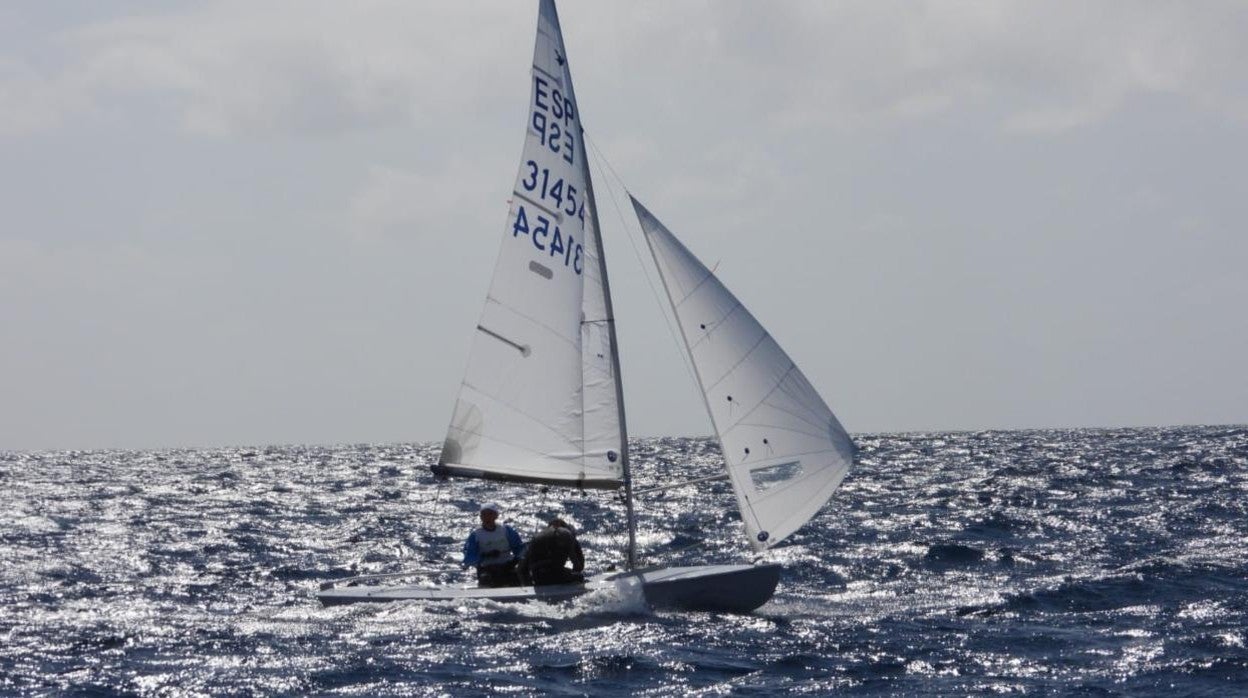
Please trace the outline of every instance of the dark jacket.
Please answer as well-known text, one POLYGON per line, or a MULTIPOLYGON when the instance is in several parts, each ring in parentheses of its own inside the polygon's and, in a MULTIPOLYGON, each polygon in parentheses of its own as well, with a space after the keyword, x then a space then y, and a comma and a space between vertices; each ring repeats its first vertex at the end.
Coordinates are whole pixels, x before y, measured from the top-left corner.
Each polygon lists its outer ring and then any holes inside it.
POLYGON ((584 568, 585 560, 580 544, 572 530, 564 527, 549 526, 531 539, 526 547, 520 565, 520 571, 523 579, 537 585, 546 584, 575 582, 584 568), (572 561, 572 572, 578 574, 570 576, 565 566, 568 561, 572 561))

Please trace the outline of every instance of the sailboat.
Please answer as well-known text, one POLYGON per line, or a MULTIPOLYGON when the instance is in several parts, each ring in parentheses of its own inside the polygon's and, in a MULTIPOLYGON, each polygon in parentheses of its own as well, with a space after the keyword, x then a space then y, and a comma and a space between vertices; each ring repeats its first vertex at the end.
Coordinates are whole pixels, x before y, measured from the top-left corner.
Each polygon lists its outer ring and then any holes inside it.
MULTIPOLYGON (((628 542, 623 570, 579 584, 504 588, 430 588, 418 586, 329 585, 317 595, 325 605, 370 601, 474 599, 513 600, 569 598, 601 588, 639 587, 650 605, 661 608, 749 612, 773 596, 782 568, 774 563, 642 568, 637 557, 636 521, 617 338, 606 261, 579 108, 554 0, 540 0, 524 148, 492 281, 476 328, 467 368, 438 463, 432 469, 437 475, 585 489, 623 489, 628 542)), ((632 203, 671 306, 722 451, 749 545, 758 552, 775 546, 808 522, 826 504, 853 464, 855 445, 813 386, 757 320, 697 257, 630 193, 632 203)))

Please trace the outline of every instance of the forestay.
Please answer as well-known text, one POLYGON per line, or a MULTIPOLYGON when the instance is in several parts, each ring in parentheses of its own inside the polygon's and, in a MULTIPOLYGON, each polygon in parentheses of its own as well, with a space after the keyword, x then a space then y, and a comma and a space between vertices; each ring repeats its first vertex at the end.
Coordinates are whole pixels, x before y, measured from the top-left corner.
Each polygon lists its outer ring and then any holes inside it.
POLYGON ((622 411, 612 358, 613 335, 600 257, 582 129, 557 14, 552 0, 541 0, 532 70, 526 139, 497 262, 439 464, 442 473, 604 488, 619 487, 623 474, 622 411))
POLYGON ((722 283, 636 199, 632 201, 675 314, 719 440, 751 545, 758 551, 773 546, 801 527, 825 504, 846 475, 852 463, 855 448, 849 436, 811 384, 767 332, 722 283))

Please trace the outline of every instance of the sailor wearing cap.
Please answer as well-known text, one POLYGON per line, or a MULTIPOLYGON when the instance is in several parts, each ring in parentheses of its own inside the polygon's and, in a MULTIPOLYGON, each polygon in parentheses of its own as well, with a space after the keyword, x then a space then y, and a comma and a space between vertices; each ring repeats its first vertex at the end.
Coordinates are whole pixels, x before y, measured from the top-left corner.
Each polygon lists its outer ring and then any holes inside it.
POLYGON ((519 535, 512 527, 496 522, 501 510, 498 504, 491 502, 480 506, 481 527, 471 533, 464 545, 463 552, 463 566, 476 566, 479 586, 486 587, 518 586, 520 582, 516 570, 517 560, 525 547, 519 535))

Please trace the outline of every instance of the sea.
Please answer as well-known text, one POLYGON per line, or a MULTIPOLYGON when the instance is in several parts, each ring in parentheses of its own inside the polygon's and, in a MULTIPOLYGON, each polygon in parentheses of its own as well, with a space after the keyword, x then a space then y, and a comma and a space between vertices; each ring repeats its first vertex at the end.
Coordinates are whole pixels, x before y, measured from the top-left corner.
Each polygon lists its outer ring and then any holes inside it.
MULTIPOLYGON (((439 444, 288 446, 123 451, 0 452, 0 695, 180 696, 982 695, 1248 696, 1248 426, 1133 429, 993 431, 856 435, 859 462, 833 499, 806 527, 760 558, 747 547, 729 484, 720 480, 638 496, 639 548, 647 565, 779 561, 785 568, 775 598, 750 615, 651 611, 641 599, 601 592, 559 604, 472 602, 365 604, 323 608, 314 596, 321 583, 352 575, 411 571, 422 584, 469 584, 472 578, 457 563, 481 501, 498 501, 505 520, 527 537, 556 512, 577 526, 593 572, 622 563, 625 511, 617 493, 435 479, 430 472, 439 444)), ((642 438, 630 442, 638 489, 719 473, 719 448, 706 438, 642 438)))

